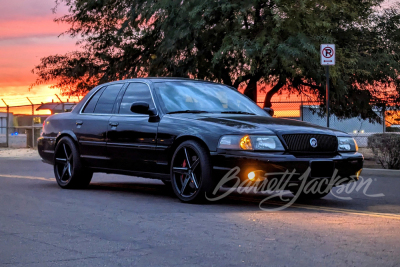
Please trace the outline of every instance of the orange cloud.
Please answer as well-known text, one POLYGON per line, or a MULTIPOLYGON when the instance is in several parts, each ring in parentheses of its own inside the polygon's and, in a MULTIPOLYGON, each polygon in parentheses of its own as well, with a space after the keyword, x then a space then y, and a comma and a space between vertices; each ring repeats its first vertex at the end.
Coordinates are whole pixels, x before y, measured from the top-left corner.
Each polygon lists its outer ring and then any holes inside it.
POLYGON ((46 17, 32 18, 26 19, 6 21, 0 21, 0 40, 14 40, 18 38, 37 37, 55 37, 66 31, 68 29, 68 25, 53 22, 53 16, 48 16, 46 17))
MULTIPOLYGON (((55 89, 50 89, 48 85, 37 86, 29 91, 29 86, 36 81, 36 76, 30 72, 34 67, 40 63, 40 58, 55 54, 61 54, 78 49, 75 45, 77 40, 73 39, 68 36, 57 37, 62 33, 68 29, 68 25, 55 23, 53 19, 67 13, 67 8, 61 5, 57 9, 56 15, 51 11, 55 6, 55 0, 18 1, 3 1, 0 10, 0 99, 4 99, 8 105, 29 105, 28 96, 34 104, 53 100, 58 101, 54 94, 61 93, 55 89)), ((0 107, 5 105, 0 100, 0 107)), ((65 97, 62 101, 66 101, 65 97)))

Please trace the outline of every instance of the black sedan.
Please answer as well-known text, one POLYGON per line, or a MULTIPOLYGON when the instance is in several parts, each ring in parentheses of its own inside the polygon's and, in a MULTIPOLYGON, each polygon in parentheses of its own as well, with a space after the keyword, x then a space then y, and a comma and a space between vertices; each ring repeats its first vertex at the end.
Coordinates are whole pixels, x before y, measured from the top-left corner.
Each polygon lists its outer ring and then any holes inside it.
MULTIPOLYGON (((303 173, 307 173, 307 178, 320 179, 336 175, 349 178, 336 182, 333 186, 357 180, 363 165, 363 156, 359 153, 356 142, 346 133, 294 120, 272 118, 269 114, 235 89, 221 84, 187 79, 169 78, 146 78, 125 80, 102 84, 91 90, 71 112, 54 115, 45 120, 42 134, 38 141, 38 151, 44 162, 54 165, 54 171, 57 182, 61 188, 75 188, 88 186, 95 172, 113 173, 160 179, 167 185, 171 185, 177 197, 184 202, 198 201, 215 192, 215 188, 223 176, 235 168, 239 169, 237 176, 241 181, 266 180, 269 174, 288 171, 296 174, 290 176, 291 191, 295 192, 300 186, 303 173)), ((300 193, 316 198, 322 197, 330 191, 324 193, 316 192, 300 193)))

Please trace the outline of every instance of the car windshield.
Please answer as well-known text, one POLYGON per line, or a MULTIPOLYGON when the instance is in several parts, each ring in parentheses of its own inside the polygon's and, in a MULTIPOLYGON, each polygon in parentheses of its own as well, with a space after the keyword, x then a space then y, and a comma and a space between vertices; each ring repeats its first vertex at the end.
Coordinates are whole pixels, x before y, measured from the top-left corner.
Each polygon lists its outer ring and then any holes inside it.
POLYGON ((156 82, 155 87, 156 91, 161 98, 164 107, 167 113, 218 113, 241 114, 266 116, 270 116, 252 101, 237 91, 226 86, 212 83, 188 81, 175 81, 171 82, 156 82))

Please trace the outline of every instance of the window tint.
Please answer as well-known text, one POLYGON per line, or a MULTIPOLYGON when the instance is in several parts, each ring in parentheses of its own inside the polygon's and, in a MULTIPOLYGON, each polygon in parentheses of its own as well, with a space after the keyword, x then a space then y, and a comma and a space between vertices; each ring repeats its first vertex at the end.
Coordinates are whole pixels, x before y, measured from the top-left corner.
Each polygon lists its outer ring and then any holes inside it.
POLYGON ((149 104, 149 108, 154 108, 154 104, 151 95, 149 87, 146 84, 142 83, 130 83, 127 89, 126 90, 121 103, 119 113, 122 114, 134 114, 130 109, 131 106, 133 102, 145 102, 149 104))
POLYGON ((113 106, 119 92, 123 84, 114 84, 116 85, 111 85, 106 88, 100 97, 95 108, 93 113, 108 114, 112 113, 113 106))
POLYGON ((83 111, 83 113, 93 113, 94 110, 99 99, 103 92, 105 88, 106 87, 103 87, 94 94, 94 95, 90 100, 86 106, 83 111))
POLYGON ((155 83, 155 92, 159 94, 161 102, 163 103, 167 113, 188 110, 194 110, 205 111, 215 113, 238 113, 242 112, 251 113, 262 116, 270 116, 252 101, 237 91, 229 87, 220 84, 196 81, 180 81, 178 82, 159 82, 155 83))

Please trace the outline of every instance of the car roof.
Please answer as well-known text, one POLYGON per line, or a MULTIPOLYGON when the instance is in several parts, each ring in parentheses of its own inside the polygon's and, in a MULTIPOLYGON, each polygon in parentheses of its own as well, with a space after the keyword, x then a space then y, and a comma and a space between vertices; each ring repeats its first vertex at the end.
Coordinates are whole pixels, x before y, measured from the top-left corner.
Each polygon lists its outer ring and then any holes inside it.
POLYGON ((127 82, 136 82, 140 81, 145 82, 151 82, 166 81, 170 82, 175 81, 187 81, 198 82, 209 83, 218 84, 220 83, 215 83, 210 81, 193 79, 188 78, 172 77, 148 77, 144 78, 135 78, 122 80, 114 81, 98 85, 101 86, 108 85, 116 83, 127 82))

